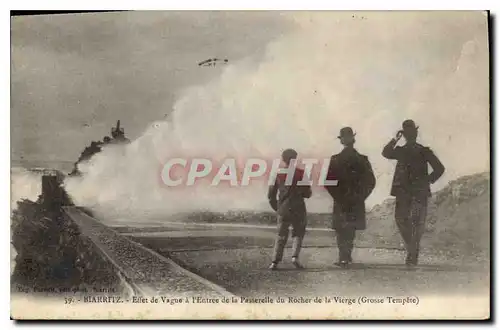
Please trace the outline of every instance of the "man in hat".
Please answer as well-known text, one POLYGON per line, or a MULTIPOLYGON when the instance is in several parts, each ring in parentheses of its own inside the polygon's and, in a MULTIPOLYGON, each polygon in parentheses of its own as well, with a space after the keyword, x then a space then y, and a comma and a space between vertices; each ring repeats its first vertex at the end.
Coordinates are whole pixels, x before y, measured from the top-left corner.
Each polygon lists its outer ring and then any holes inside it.
POLYGON ((418 134, 418 129, 413 120, 405 120, 402 124, 402 129, 384 148, 382 154, 385 158, 398 160, 396 166, 391 189, 391 195, 396 197, 395 214, 395 219, 399 230, 404 241, 407 252, 406 261, 406 265, 411 267, 417 265, 418 261, 420 242, 423 233, 425 229, 425 222, 427 214, 427 206, 428 198, 431 196, 430 185, 437 181, 443 174, 445 169, 443 165, 430 148, 423 146, 416 142, 418 134), (406 144, 402 146, 395 146, 402 136, 406 139, 406 144), (432 173, 428 174, 428 163, 432 168, 432 173))
POLYGON ((372 168, 367 156, 361 154, 354 148, 355 138, 355 134, 351 127, 345 127, 340 130, 339 140, 344 147, 340 153, 332 156, 330 162, 327 178, 330 180, 339 180, 336 186, 329 185, 325 187, 333 199, 334 203, 333 212, 333 221, 332 226, 336 233, 339 257, 337 265, 345 267, 352 262, 352 256, 353 244, 356 230, 362 230, 366 229, 365 201, 374 189, 376 181, 372 168))
POLYGON ((278 174, 273 185, 269 187, 268 195, 268 199, 271 206, 277 213, 278 231, 273 252, 272 263, 269 268, 273 270, 277 269, 278 263, 282 261, 284 249, 288 239, 289 233, 289 227, 292 226, 292 263, 297 268, 303 268, 298 259, 306 229, 306 211, 305 198, 310 198, 312 194, 310 185, 296 184, 303 179, 304 171, 291 165, 292 160, 297 159, 297 152, 292 149, 287 149, 282 154, 282 160, 288 172, 278 174), (288 176, 292 174, 293 178, 287 180, 288 176), (279 198, 276 197, 279 192, 279 198))

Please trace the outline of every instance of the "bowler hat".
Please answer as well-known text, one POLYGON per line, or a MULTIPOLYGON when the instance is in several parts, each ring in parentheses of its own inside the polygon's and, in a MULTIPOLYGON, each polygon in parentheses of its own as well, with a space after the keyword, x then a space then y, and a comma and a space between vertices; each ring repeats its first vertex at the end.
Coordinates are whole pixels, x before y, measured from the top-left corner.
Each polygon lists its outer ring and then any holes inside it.
POLYGON ((343 127, 340 131, 340 133, 338 137, 339 139, 343 137, 353 137, 357 134, 355 133, 354 133, 351 127, 343 127))
POLYGON ((407 120, 405 120, 402 124, 402 129, 405 130, 417 130, 419 127, 415 125, 415 122, 413 120, 409 119, 407 120))

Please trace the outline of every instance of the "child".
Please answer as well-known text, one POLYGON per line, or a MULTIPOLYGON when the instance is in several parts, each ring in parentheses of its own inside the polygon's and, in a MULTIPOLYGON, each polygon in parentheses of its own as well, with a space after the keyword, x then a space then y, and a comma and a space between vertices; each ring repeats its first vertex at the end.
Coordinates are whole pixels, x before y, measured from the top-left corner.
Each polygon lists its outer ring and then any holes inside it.
POLYGON ((273 270, 277 269, 278 263, 282 261, 284 248, 288 239, 290 224, 292 227, 293 248, 292 257, 292 263, 297 268, 303 268, 298 259, 303 240, 305 233, 307 220, 306 217, 306 212, 305 198, 310 198, 312 194, 310 185, 297 185, 297 183, 303 179, 304 171, 301 169, 290 168, 290 164, 292 160, 297 158, 297 152, 292 149, 287 149, 282 154, 282 159, 284 163, 291 172, 278 174, 274 184, 269 188, 268 199, 271 206, 277 213, 278 231, 278 235, 275 242, 272 263, 269 268, 273 270), (293 175, 293 181, 289 184, 286 179, 289 174, 293 175), (279 193, 278 200, 276 194, 279 193))

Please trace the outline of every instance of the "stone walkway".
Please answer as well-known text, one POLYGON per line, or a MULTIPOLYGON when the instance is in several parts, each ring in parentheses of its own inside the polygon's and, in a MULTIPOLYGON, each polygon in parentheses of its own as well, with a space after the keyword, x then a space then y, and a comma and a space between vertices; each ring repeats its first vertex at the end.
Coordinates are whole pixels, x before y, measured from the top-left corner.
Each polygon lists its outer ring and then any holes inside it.
POLYGON ((123 236, 91 217, 74 208, 66 208, 66 212, 78 225, 83 235, 90 237, 93 241, 123 273, 128 281, 144 295, 149 296, 183 297, 194 296, 213 297, 232 296, 229 292, 202 278, 184 269, 166 257, 162 256, 123 236))

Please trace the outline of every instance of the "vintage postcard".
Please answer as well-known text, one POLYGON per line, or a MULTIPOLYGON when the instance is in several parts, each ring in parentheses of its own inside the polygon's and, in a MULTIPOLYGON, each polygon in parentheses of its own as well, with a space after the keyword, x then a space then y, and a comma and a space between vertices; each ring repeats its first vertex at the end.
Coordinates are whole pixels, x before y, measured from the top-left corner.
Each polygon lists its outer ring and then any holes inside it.
POLYGON ((490 99, 488 11, 123 11, 61 14, 15 15, 11 17, 11 311, 12 319, 156 319, 237 319, 386 320, 419 319, 487 320, 490 316, 490 99))

